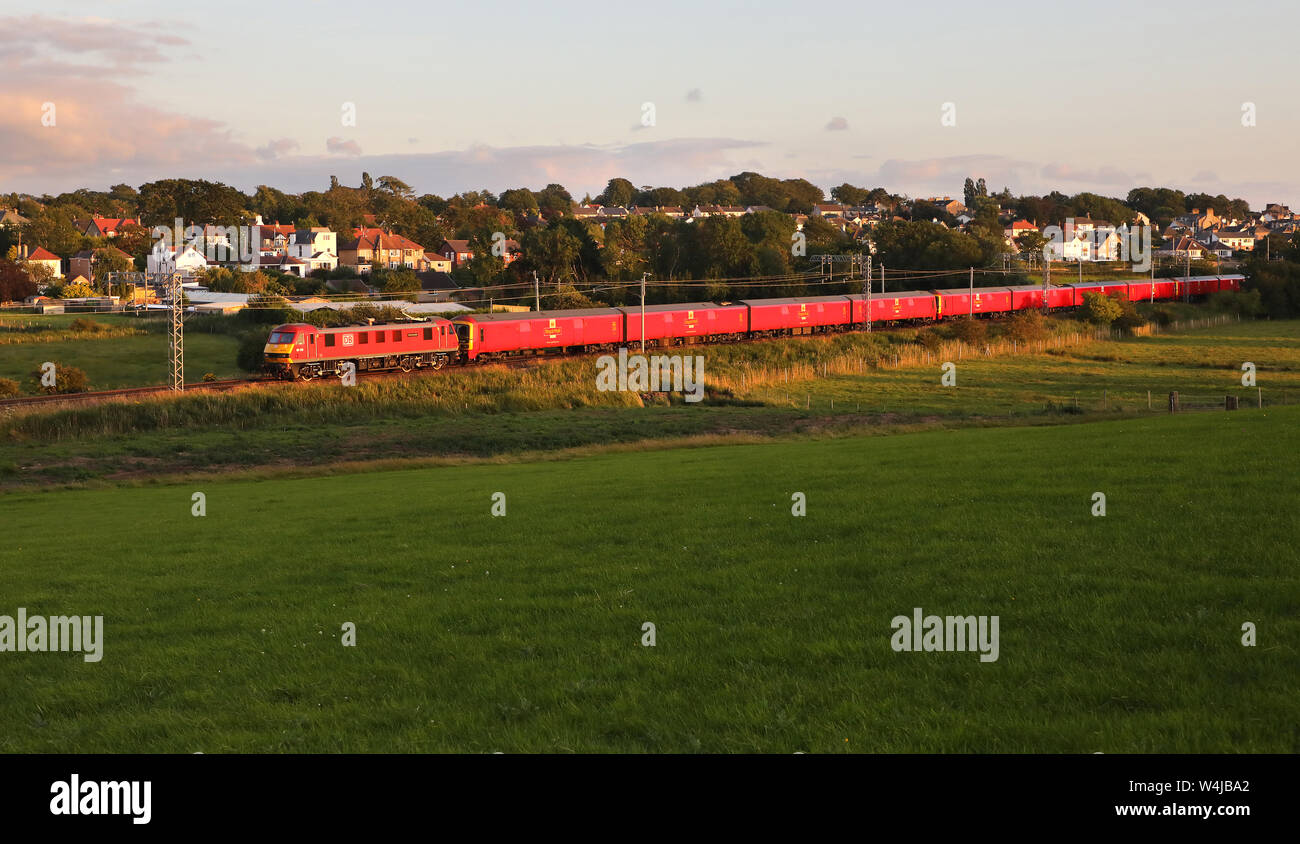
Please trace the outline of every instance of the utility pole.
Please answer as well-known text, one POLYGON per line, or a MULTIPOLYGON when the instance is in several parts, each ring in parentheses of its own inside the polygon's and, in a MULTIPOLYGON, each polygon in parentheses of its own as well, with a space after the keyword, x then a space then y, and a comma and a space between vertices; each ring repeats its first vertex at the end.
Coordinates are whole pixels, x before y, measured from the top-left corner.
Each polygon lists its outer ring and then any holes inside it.
POLYGON ((537 272, 535 269, 532 273, 534 278, 535 294, 535 309, 540 312, 540 284, 537 272))
POLYGON ((881 276, 881 292, 883 298, 886 290, 885 285, 885 266, 883 262, 882 262, 880 270, 881 276))
POLYGON ((168 281, 168 293, 171 304, 171 322, 170 327, 172 391, 182 392, 184 387, 183 358, 183 318, 181 276, 179 272, 172 272, 168 281))
POLYGON ((867 332, 872 332, 871 315, 871 288, 872 266, 872 257, 867 254, 863 275, 865 322, 867 332))
POLYGON ((1043 263, 1043 300, 1042 307, 1045 315, 1049 309, 1049 299, 1050 277, 1051 260, 1049 255, 1045 255, 1045 259, 1043 263))
POLYGON ((641 283, 641 325, 640 334, 641 352, 644 356, 645 350, 645 309, 646 287, 646 280, 648 276, 648 272, 643 272, 641 283))
POLYGON ((970 269, 970 284, 968 304, 968 316, 973 317, 973 308, 974 300, 973 285, 974 279, 973 266, 970 269))

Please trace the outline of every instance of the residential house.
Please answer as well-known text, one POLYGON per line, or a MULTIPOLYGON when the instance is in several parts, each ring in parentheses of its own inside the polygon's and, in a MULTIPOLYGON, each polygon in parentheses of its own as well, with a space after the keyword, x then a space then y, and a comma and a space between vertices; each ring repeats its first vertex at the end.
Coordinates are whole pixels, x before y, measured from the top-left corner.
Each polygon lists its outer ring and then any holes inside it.
POLYGON ((49 269, 53 278, 59 278, 63 276, 61 258, 42 247, 29 250, 23 246, 21 259, 25 264, 43 266, 49 269))
POLYGON ((1156 256, 1199 260, 1215 254, 1214 250, 1195 238, 1186 235, 1178 237, 1165 248, 1155 251, 1156 256))
POLYGON ((306 267, 306 271, 323 270, 329 271, 338 267, 339 259, 337 253, 337 237, 335 232, 323 227, 316 227, 308 229, 297 229, 290 237, 286 249, 286 255, 302 261, 306 267))
POLYGON ((1013 222, 1004 228, 1004 236, 1008 243, 1012 245, 1017 245, 1017 239, 1024 234, 1033 233, 1037 233, 1039 230, 1038 226, 1026 220, 1021 219, 1013 222))
POLYGON ((0 209, 0 228, 18 227, 30 221, 21 215, 16 210, 10 209, 0 209))
POLYGON ((158 241, 146 258, 146 268, 148 273, 179 273, 183 276, 190 277, 208 268, 209 262, 203 253, 193 244, 187 244, 179 247, 158 241))
MULTIPOLYGON (((94 256, 95 250, 87 249, 77 253, 69 259, 69 275, 82 275, 89 279, 95 279, 94 266, 94 256)), ((134 262, 130 255, 115 247, 104 247, 131 263, 129 264, 134 270, 134 262)))
POLYGON ((88 220, 73 221, 75 226, 82 235, 89 237, 113 238, 119 235, 123 227, 130 225, 138 225, 138 220, 131 218, 105 218, 94 216, 88 220))
POLYGON ((458 269, 474 257, 474 253, 470 248, 468 240, 444 240, 436 252, 451 263, 452 269, 458 269))
POLYGON ((1233 228, 1223 228, 1214 233, 1212 238, 1215 243, 1220 243, 1234 251, 1254 251, 1255 233, 1252 227, 1241 226, 1233 228))
POLYGON ((1221 223, 1220 217, 1216 215, 1213 208, 1207 208, 1203 214, 1200 209, 1194 209, 1190 214, 1180 215, 1174 220, 1187 228, 1195 235, 1205 231, 1218 228, 1221 223))
POLYGON ((450 273, 453 267, 452 260, 435 251, 426 251, 424 254, 428 266, 428 270, 432 272, 443 273, 450 273))
POLYGON ((926 198, 921 201, 938 207, 947 213, 955 216, 968 209, 960 202, 946 196, 944 197, 934 197, 926 198))
POLYGON ((812 212, 812 216, 831 218, 843 218, 846 214, 845 206, 837 203, 821 203, 813 205, 812 212))
POLYGON ((424 255, 424 248, 405 236, 389 233, 376 228, 358 228, 356 239, 340 246, 338 255, 340 264, 354 267, 360 273, 369 273, 373 267, 403 267, 420 271, 428 268, 424 255))

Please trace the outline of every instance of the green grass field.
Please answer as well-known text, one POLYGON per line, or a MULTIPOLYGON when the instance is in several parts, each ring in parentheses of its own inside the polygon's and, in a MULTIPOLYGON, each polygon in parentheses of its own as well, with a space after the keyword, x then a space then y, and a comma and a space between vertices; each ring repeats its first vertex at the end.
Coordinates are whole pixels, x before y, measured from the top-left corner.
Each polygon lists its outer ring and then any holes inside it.
MULTIPOLYGON (((169 340, 162 321, 108 314, 0 316, 0 378, 16 379, 29 394, 32 375, 46 360, 80 368, 86 372, 90 389, 101 390, 168 383, 170 378, 169 340), (75 336, 67 329, 77 319, 87 320, 114 330, 143 332, 132 336, 75 336)), ((186 381, 197 382, 209 371, 220 379, 246 376, 236 365, 237 336, 190 331, 185 337, 186 381)))
POLYGON ((1296 589, 1299 407, 1274 410, 1136 418, 1065 426, 978 429, 603 455, 562 462, 466 466, 291 479, 209 480, 185 485, 8 494, 3 499, 8 541, 0 553, 0 613, 104 615, 104 660, 92 665, 69 653, 0 653, 0 752, 550 751, 781 752, 1295 752, 1300 750, 1300 590, 1296 589), (939 615, 999 615, 1000 658, 984 664, 975 653, 897 653, 890 649, 891 619, 918 607, 939 615), (342 623, 356 623, 356 647, 340 646, 342 623), (1241 645, 1243 622, 1258 626, 1258 646, 1241 645), (491 495, 506 494, 507 516, 490 516, 491 495), (207 516, 190 516, 194 491, 206 494, 207 516), (657 625, 656 647, 641 646, 643 622, 657 625), (807 516, 790 515, 795 491, 807 495, 807 516), (1107 495, 1107 516, 1089 514, 1097 490, 1107 495))

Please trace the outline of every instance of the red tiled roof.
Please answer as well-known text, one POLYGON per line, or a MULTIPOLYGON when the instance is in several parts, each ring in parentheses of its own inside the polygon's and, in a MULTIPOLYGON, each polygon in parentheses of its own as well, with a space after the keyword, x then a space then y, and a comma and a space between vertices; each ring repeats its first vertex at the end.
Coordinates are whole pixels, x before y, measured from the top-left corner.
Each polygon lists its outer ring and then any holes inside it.
POLYGON ((60 258, 42 247, 38 247, 29 253, 27 260, 36 261, 61 260, 60 258))
POLYGON ((401 235, 387 233, 377 228, 360 228, 356 229, 357 239, 356 244, 349 244, 348 248, 367 249, 396 249, 417 251, 422 253, 425 251, 423 247, 406 237, 401 235))

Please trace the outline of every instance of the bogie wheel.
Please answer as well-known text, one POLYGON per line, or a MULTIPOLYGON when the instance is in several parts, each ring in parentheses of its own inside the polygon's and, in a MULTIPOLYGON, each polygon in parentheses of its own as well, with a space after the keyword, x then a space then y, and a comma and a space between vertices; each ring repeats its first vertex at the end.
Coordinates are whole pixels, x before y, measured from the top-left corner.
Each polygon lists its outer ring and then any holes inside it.
POLYGON ((409 357, 405 358, 402 358, 400 362, 400 367, 403 372, 410 372, 413 367, 411 359, 409 357))

